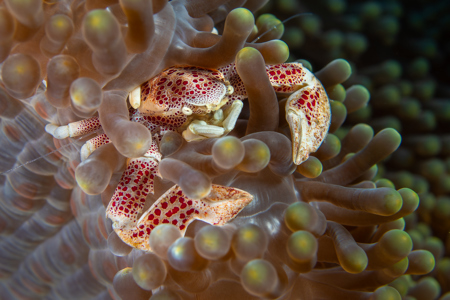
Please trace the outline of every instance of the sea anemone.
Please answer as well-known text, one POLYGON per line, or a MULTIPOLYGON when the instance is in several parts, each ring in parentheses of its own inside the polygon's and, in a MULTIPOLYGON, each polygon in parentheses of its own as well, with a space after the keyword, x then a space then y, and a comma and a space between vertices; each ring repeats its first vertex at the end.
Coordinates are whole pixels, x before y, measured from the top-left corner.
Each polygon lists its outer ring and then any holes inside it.
MULTIPOLYGON (((0 167, 2 181, 0 207, 0 294, 6 299, 257 299, 265 298, 304 299, 401 299, 401 287, 408 286, 407 277, 429 273, 434 268, 435 258, 429 251, 413 247, 413 236, 404 231, 406 218, 419 206, 419 196, 410 187, 396 189, 388 179, 375 180, 377 164, 390 156, 400 145, 401 136, 392 128, 374 131, 369 125, 360 123, 344 131, 340 130, 348 111, 355 112, 367 105, 370 92, 361 85, 347 85, 352 69, 347 61, 328 56, 323 68, 315 73, 329 95, 332 113, 329 133, 319 149, 298 167, 293 164, 290 135, 284 113, 285 97, 273 93, 263 65, 283 63, 289 56, 288 46, 278 39, 283 33, 283 24, 273 16, 262 15, 255 22, 253 14, 268 1, 137 0, 31 1, 5 0, 0 6, 0 52, 1 70, 0 101, 2 157, 0 167), (121 241, 104 212, 124 169, 126 158, 142 155, 147 150, 141 141, 152 140, 147 129, 129 120, 127 94, 171 65, 187 65, 216 69, 235 62, 249 97, 234 130, 226 137, 188 143, 177 133, 165 134, 160 145, 163 158, 160 165, 161 178, 155 178, 155 192, 146 199, 147 207, 180 180, 179 170, 204 174, 212 183, 239 188, 253 194, 253 200, 233 221, 223 226, 214 226, 195 220, 183 235, 172 225, 157 225, 148 241, 153 251, 146 252, 132 248, 121 241), (111 142, 102 146, 80 165, 79 149, 87 139, 104 133, 98 132, 76 139, 55 140, 43 128, 48 123, 62 125, 97 115, 111 142), (235 160, 232 154, 243 150, 242 160, 235 160)), ((417 282, 415 293, 438 290, 439 286, 430 276, 417 282)), ((186 187, 194 191, 205 187, 193 183, 186 187)), ((434 175, 424 163, 423 173, 434 175)), ((312 67, 307 61, 301 61, 305 67, 312 67)))

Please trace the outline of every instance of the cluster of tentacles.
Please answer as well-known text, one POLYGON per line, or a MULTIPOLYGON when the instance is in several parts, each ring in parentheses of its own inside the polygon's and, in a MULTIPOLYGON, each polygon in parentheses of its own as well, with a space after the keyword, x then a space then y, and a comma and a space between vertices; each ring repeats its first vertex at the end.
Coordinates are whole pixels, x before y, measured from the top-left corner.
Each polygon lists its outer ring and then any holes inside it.
POLYGON ((346 122, 335 134, 341 138, 357 123, 367 123, 377 132, 387 127, 395 128, 402 136, 403 142, 397 151, 386 160, 377 164, 378 172, 375 177, 396 188, 410 188, 419 194, 420 204, 416 212, 407 216, 405 230, 412 237, 414 250, 424 249, 432 252, 436 262, 436 268, 425 276, 404 275, 390 284, 399 290, 403 298, 413 297, 418 300, 450 299, 450 243, 449 227, 450 205, 450 142, 448 129, 450 120, 450 94, 448 86, 450 74, 445 68, 449 63, 447 40, 449 29, 443 18, 450 10, 450 5, 444 0, 435 0, 426 4, 417 2, 389 1, 371 1, 364 3, 352 0, 347 1, 337 0, 324 3, 308 0, 301 1, 270 2, 263 10, 284 20, 294 13, 308 11, 314 13, 286 23, 284 39, 289 45, 292 57, 307 57, 312 64, 321 66, 338 57, 346 58, 352 65, 352 76, 340 87, 335 89, 334 100, 345 99, 345 89, 357 84, 363 85, 371 92, 371 99, 368 105, 356 110, 346 104, 348 115, 346 122))
POLYGON ((384 181, 372 181, 377 171, 376 164, 390 155, 400 145, 401 137, 394 129, 385 129, 375 135, 371 127, 364 124, 355 125, 342 139, 333 134, 344 122, 347 109, 356 110, 366 105, 370 94, 361 86, 340 89, 352 71, 345 60, 335 60, 315 74, 325 88, 331 100, 332 117, 329 135, 316 153, 298 167, 293 164, 289 128, 284 116, 285 97, 275 94, 265 71, 265 64, 278 64, 287 60, 288 48, 278 39, 282 33, 280 26, 253 43, 249 43, 279 21, 272 17, 260 17, 255 24, 253 14, 265 1, 131 1, 127 0, 29 1, 5 0, 0 5, 0 31, 1 87, 0 100, 2 157, 1 161, 0 242, 0 294, 6 299, 257 299, 265 298, 306 299, 401 299, 399 291, 386 285, 405 274, 426 274, 434 268, 434 256, 426 250, 412 250, 412 240, 404 230, 405 218, 417 208, 420 198, 409 188, 396 190, 384 181), (179 134, 166 134, 160 144, 162 160, 158 169, 164 179, 155 178, 155 193, 146 198, 147 207, 175 184, 193 194, 215 184, 239 188, 253 194, 253 200, 233 221, 223 226, 211 226, 197 220, 190 224, 183 238, 173 224, 158 225, 147 240, 153 252, 144 252, 125 245, 113 231, 104 212, 125 167, 126 158, 143 155, 141 142, 149 138, 149 131, 138 123, 130 122, 126 98, 130 91, 172 65, 184 65, 217 68, 235 61, 237 57, 248 98, 234 130, 225 138, 186 143, 179 134), (103 129, 112 142, 99 148, 81 165, 78 151, 85 140, 54 140, 42 130, 46 123, 65 124, 98 114, 103 129), (345 97, 335 102, 338 89, 345 97), (220 35, 211 33, 214 26, 220 35))

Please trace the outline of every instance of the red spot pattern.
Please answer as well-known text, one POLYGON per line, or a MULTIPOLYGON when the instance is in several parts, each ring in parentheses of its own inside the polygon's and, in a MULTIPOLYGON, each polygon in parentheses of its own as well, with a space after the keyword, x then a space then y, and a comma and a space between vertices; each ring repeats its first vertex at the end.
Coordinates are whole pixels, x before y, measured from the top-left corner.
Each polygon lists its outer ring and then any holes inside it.
MULTIPOLYGON (((294 92, 307 83, 307 72, 300 63, 283 63, 285 64, 271 65, 266 65, 266 71, 272 85, 276 92, 281 93, 290 93, 294 92)), ((229 100, 225 106, 231 105, 232 102, 236 100, 242 100, 248 96, 244 85, 236 70, 235 64, 234 63, 219 69, 219 71, 223 73, 226 80, 228 80, 234 89, 234 93, 229 96, 229 100)))
POLYGON ((266 71, 271 82, 276 92, 281 93, 291 93, 297 90, 306 83, 307 72, 304 68, 300 63, 282 63, 284 64, 272 65, 266 65, 266 71))
MULTIPOLYGON (((146 196, 149 192, 153 193, 153 181, 161 156, 158 145, 164 132, 176 131, 187 121, 187 117, 180 111, 185 106, 193 110, 194 114, 204 115, 210 112, 204 105, 209 104, 217 104, 221 102, 226 93, 226 84, 231 84, 234 89, 234 94, 228 96, 228 101, 224 108, 236 100, 241 100, 247 97, 247 93, 233 63, 218 70, 214 70, 195 67, 175 67, 167 69, 154 78, 144 83, 141 87, 141 95, 142 103, 138 110, 130 109, 130 120, 144 125, 151 133, 154 141, 146 154, 156 160, 145 158, 131 159, 122 177, 108 208, 108 214, 111 219, 121 222, 128 223, 127 229, 120 229, 125 235, 141 241, 146 240, 153 229, 158 225, 164 223, 174 224, 183 232, 192 220, 205 213, 205 203, 200 200, 193 200, 185 197, 179 187, 172 189, 156 202, 149 211, 145 213, 138 227, 130 230, 130 224, 137 224, 137 218, 144 206, 146 196)), ((308 72, 298 63, 266 66, 267 74, 276 92, 291 93, 307 85, 312 88, 305 88, 299 97, 291 104, 305 112, 308 122, 316 116, 317 107, 320 106, 321 90, 306 82, 308 72)), ((82 134, 94 131, 101 127, 97 116, 89 119, 73 123, 78 126, 76 130, 82 134)), ((108 143, 110 138, 103 134, 89 141, 96 148, 103 144, 108 143)))
POLYGON ((110 142, 110 140, 106 134, 101 134, 94 138, 91 139, 87 142, 88 144, 89 142, 91 151, 93 151, 101 146, 110 142))
POLYGON ((98 117, 96 116, 90 118, 71 123, 69 125, 72 131, 72 136, 78 136, 83 135, 94 132, 95 131, 101 128, 101 125, 98 117))
POLYGON ((242 81, 237 72, 236 67, 234 63, 231 64, 226 66, 219 69, 219 71, 223 73, 226 80, 228 80, 232 86, 233 86, 234 90, 233 94, 230 96, 244 96, 239 98, 240 99, 246 98, 247 97, 247 93, 245 89, 245 87, 242 81))
POLYGON ((313 88, 304 88, 300 95, 296 101, 291 101, 289 106, 302 110, 305 114, 309 125, 311 125, 311 120, 318 118, 319 111, 319 107, 321 99, 327 96, 321 95, 322 91, 319 86, 313 88))
POLYGON ((181 230, 185 229, 188 222, 200 214, 199 208, 201 207, 201 200, 193 200, 188 198, 184 195, 179 187, 173 189, 161 197, 152 207, 148 213, 148 217, 146 219, 145 226, 149 227, 150 224, 157 225, 161 223, 170 223, 177 226, 181 230))
POLYGON ((186 116, 181 113, 182 107, 188 107, 196 114, 203 114, 211 112, 205 106, 208 104, 219 104, 226 95, 226 87, 223 75, 216 70, 208 69, 197 67, 173 67, 164 71, 154 78, 148 81, 141 86, 141 96, 142 102, 139 111, 144 114, 150 116, 164 116, 166 120, 160 121, 165 126, 179 127, 186 121, 186 116))
POLYGON ((154 160, 147 158, 136 158, 129 161, 126 171, 124 172, 107 209, 108 216, 114 221, 114 220, 129 222, 132 224, 137 224, 137 215, 142 212, 148 193, 153 193, 153 182, 154 176, 157 172, 157 164, 154 160))
MULTIPOLYGON (((160 197, 160 198, 141 218, 141 220, 137 226, 133 229, 121 230, 122 234, 130 237, 134 244, 139 244, 144 250, 148 244, 147 240, 151 232, 157 225, 164 224, 172 224, 178 227, 183 232, 191 221, 200 216, 200 210, 206 206, 201 200, 193 200, 186 197, 177 185, 160 197)), ((119 207, 119 213, 123 213, 119 207)), ((116 204, 110 205, 115 208, 116 204)), ((117 201, 113 201, 113 203, 117 203, 117 201)))
POLYGON ((222 225, 235 216, 252 199, 242 200, 238 200, 241 195, 248 193, 229 187, 214 185, 212 186, 213 192, 208 197, 198 200, 191 199, 185 196, 179 186, 174 186, 159 198, 146 213, 144 213, 135 229, 128 229, 126 235, 132 239, 131 243, 137 247, 144 250, 149 250, 148 245, 148 238, 152 230, 159 224, 171 224, 178 227, 182 234, 189 224, 195 219, 201 219, 212 224, 222 225), (236 206, 239 201, 240 204, 236 206), (182 208, 184 203, 185 207, 182 208))

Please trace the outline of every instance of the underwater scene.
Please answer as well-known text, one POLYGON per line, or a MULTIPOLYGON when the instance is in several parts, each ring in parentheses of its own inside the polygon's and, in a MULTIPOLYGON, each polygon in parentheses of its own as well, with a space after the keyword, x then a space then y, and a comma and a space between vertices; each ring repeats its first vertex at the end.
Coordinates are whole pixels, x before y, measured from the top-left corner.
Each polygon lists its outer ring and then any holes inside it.
POLYGON ((314 300, 450 300, 450 2, 445 0, 391 0, 369 1, 347 0, 0 0, 0 269, 0 300, 223 300, 271 299, 314 300))

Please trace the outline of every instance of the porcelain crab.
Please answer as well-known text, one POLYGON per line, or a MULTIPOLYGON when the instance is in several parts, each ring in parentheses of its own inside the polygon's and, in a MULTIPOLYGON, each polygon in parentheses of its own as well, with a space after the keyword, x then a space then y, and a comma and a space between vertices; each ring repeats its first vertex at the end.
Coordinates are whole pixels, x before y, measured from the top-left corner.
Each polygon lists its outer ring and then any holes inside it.
MULTIPOLYGON (((163 194, 147 211, 143 212, 144 205, 148 193, 153 193, 153 179, 158 173, 158 165, 162 158, 159 147, 162 136, 169 131, 180 132, 188 142, 223 136, 233 129, 243 106, 243 100, 247 97, 245 87, 236 70, 235 65, 232 64, 217 70, 190 66, 178 66, 167 69, 131 92, 129 96, 131 121, 138 122, 147 127, 153 138, 151 146, 143 157, 128 159, 127 167, 106 210, 107 217, 112 220, 114 230, 125 243, 143 250, 150 250, 148 243, 150 232, 159 224, 168 223, 176 225, 183 235, 187 226, 195 219, 200 219, 214 225, 223 225, 235 217, 252 199, 252 195, 236 188, 214 185, 208 195, 201 199, 191 199, 176 185, 163 194)), ((276 65, 266 65, 266 72, 276 93, 291 93, 286 103, 286 118, 291 129, 293 160, 298 165, 306 160, 311 152, 315 152, 327 134, 331 115, 328 97, 322 85, 314 75, 299 63, 285 63, 276 65)), ((96 131, 102 127, 97 116, 63 126, 47 125, 46 130, 56 138, 74 137, 96 131)), ((85 143, 81 151, 81 157, 83 161, 98 147, 109 142, 107 135, 103 133, 85 143)))

